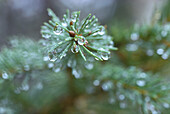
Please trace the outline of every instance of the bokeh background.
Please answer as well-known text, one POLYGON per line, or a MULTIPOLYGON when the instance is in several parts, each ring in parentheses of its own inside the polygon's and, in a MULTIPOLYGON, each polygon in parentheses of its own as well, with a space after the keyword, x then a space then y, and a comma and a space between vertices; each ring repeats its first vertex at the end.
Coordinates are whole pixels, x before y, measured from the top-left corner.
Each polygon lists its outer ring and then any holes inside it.
POLYGON ((95 14, 99 19, 102 24, 107 24, 105 25, 113 26, 118 23, 124 24, 128 26, 135 24, 133 23, 144 24, 142 23, 148 24, 150 23, 153 13, 158 9, 162 7, 166 0, 0 0, 0 47, 1 47, 6 44, 7 44, 8 40, 11 36, 17 36, 22 35, 27 36, 31 38, 38 39, 41 37, 40 34, 40 28, 43 23, 43 22, 48 20, 47 10, 45 9, 49 8, 53 9, 54 12, 61 18, 64 13, 65 13, 66 9, 70 9, 72 11, 76 10, 80 10, 81 12, 81 17, 84 17, 89 13, 95 14))

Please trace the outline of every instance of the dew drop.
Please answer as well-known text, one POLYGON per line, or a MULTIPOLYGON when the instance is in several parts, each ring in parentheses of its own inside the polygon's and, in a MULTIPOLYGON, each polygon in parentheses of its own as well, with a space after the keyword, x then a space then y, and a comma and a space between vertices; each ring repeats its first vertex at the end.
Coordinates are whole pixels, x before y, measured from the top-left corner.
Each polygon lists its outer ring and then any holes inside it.
POLYGON ((148 97, 145 97, 145 101, 148 102, 151 100, 150 97, 146 96, 148 97))
POLYGON ((100 82, 99 80, 94 80, 93 83, 94 86, 99 86, 100 82))
POLYGON ((60 71, 60 68, 56 68, 54 71, 55 73, 56 71, 56 73, 60 71))
POLYGON ((124 100, 125 98, 126 97, 122 94, 120 95, 119 96, 119 100, 124 100))
POLYGON ((62 23, 62 26, 67 27, 67 23, 62 23))
POLYGON ((102 89, 105 91, 107 91, 113 87, 113 83, 110 81, 106 82, 102 84, 102 89))
POLYGON ((74 45, 74 47, 73 45, 71 49, 72 53, 78 53, 79 49, 77 45, 74 45))
POLYGON ((165 52, 162 56, 162 57, 164 60, 168 59, 169 55, 166 53, 165 52))
POLYGON ((100 35, 104 35, 105 33, 105 31, 103 30, 101 31, 99 31, 98 34, 100 35))
POLYGON ((22 86, 22 90, 27 91, 28 91, 30 87, 29 86, 28 84, 23 84, 22 86))
POLYGON ((139 39, 139 34, 137 33, 132 33, 130 37, 131 39, 131 40, 135 41, 139 39))
POLYGON ((120 108, 122 108, 122 109, 126 108, 126 103, 122 102, 121 104, 120 102, 120 108))
POLYGON ((51 35, 49 34, 43 34, 42 37, 47 39, 51 37, 51 35))
POLYGON ((48 61, 49 60, 49 56, 47 56, 43 57, 44 62, 45 61, 48 61))
POLYGON ((2 75, 3 80, 4 79, 8 79, 9 76, 8 75, 5 71, 2 75))
POLYGON ((93 69, 93 64, 91 63, 85 63, 85 68, 89 70, 93 69))
POLYGON ((166 37, 168 33, 167 31, 162 31, 161 33, 162 37, 166 37))
POLYGON ((84 36, 81 40, 81 38, 78 38, 78 44, 80 45, 84 45, 85 43, 85 39, 84 36))
POLYGON ((162 55, 164 52, 165 51, 161 48, 159 48, 158 50, 157 48, 157 53, 158 55, 162 55))
POLYGON ((37 82, 36 88, 40 90, 43 89, 43 85, 40 81, 38 84, 37 82))
POLYGON ((81 74, 80 69, 78 72, 75 68, 74 70, 73 68, 72 73, 75 77, 76 78, 81 78, 81 74))
POLYGON ((101 57, 102 57, 103 60, 108 60, 109 58, 109 54, 107 53, 102 53, 101 57))
POLYGON ((145 86, 146 82, 143 80, 138 80, 137 79, 136 84, 141 87, 145 86))
POLYGON ((154 53, 154 51, 150 49, 148 49, 146 53, 148 56, 152 56, 154 53))
POLYGON ((24 68, 25 71, 29 71, 30 70, 30 66, 29 65, 25 65, 24 68))
POLYGON ((48 66, 48 68, 51 68, 55 65, 53 63, 49 63, 48 66))
POLYGON ((57 26, 55 31, 53 31, 55 35, 60 35, 62 32, 62 28, 59 26, 57 26))
POLYGON ((170 105, 167 103, 163 103, 163 107, 168 109, 169 107, 170 109, 170 105))
POLYGON ((126 46, 126 50, 129 51, 136 51, 138 49, 138 45, 134 44, 127 44, 126 46))

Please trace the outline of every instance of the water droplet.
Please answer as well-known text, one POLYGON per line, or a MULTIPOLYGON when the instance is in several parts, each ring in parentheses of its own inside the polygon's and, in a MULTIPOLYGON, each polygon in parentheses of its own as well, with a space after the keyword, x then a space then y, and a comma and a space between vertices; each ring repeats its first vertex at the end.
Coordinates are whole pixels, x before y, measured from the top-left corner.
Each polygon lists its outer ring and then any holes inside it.
POLYGON ((167 103, 163 103, 164 108, 168 108, 166 109, 170 108, 170 105, 167 103))
POLYGON ((168 33, 167 31, 162 31, 161 33, 162 37, 166 37, 168 33))
POLYGON ((111 81, 107 81, 109 82, 106 82, 102 84, 102 88, 104 91, 108 91, 109 90, 113 87, 113 83, 111 81))
POLYGON ((93 69, 93 64, 91 63, 85 63, 85 68, 89 70, 93 69))
POLYGON ((140 78, 146 78, 147 74, 143 72, 141 73, 139 73, 138 76, 140 78))
POLYGON ((94 86, 99 86, 100 82, 99 80, 94 80, 93 83, 94 86))
POLYGON ((55 65, 53 63, 49 63, 48 66, 48 68, 51 68, 55 65))
POLYGON ((48 61, 49 60, 49 56, 47 56, 43 57, 44 62, 45 61, 48 61))
POLYGON ((81 78, 81 74, 80 69, 78 72, 75 68, 74 70, 73 68, 72 73, 75 77, 76 78, 81 78))
POLYGON ((131 40, 135 41, 139 39, 139 34, 137 33, 132 33, 130 37, 131 39, 131 40))
POLYGON ((37 82, 36 88, 40 90, 43 89, 43 85, 40 81, 38 84, 37 82))
POLYGON ((95 58, 95 60, 100 60, 97 58, 95 58))
POLYGON ((164 27, 165 32, 166 31, 170 31, 170 25, 166 24, 164 27))
POLYGON ((126 103, 122 102, 121 104, 120 102, 120 108, 122 108, 122 109, 126 108, 126 103))
POLYGON ((43 34, 42 37, 47 39, 51 37, 51 35, 49 34, 43 34))
POLYGON ((67 27, 67 23, 62 23, 62 26, 67 27))
POLYGON ((168 59, 169 55, 166 53, 165 52, 162 56, 162 57, 164 60, 168 59))
POLYGON ((85 43, 85 38, 83 36, 82 38, 78 38, 78 44, 80 45, 84 45, 85 43))
POLYGON ((101 31, 99 31, 98 34, 100 35, 104 35, 105 33, 105 31, 103 30, 101 31))
POLYGON ((145 86, 146 82, 143 80, 138 80, 137 79, 136 84, 141 87, 145 86))
POLYGON ((110 104, 114 104, 115 103, 115 99, 114 98, 110 98, 109 101, 110 104))
POLYGON ((162 55, 164 52, 165 51, 161 48, 159 48, 158 50, 157 48, 157 53, 158 55, 162 55))
POLYGON ((168 88, 166 86, 162 86, 161 89, 162 90, 166 90, 168 88))
POLYGON ((4 79, 8 79, 8 75, 5 71, 2 75, 3 80, 4 79))
POLYGON ((126 97, 122 94, 120 95, 119 96, 119 100, 124 100, 125 98, 126 97))
POLYGON ((126 46, 126 50, 129 51, 136 51, 138 49, 138 45, 134 44, 127 44, 126 46))
POLYGON ((56 68, 54 71, 55 73, 56 71, 56 73, 60 71, 60 68, 56 68))
POLYGON ((29 65, 25 65, 24 68, 25 71, 29 71, 30 70, 30 66, 29 65))
POLYGON ((59 26, 57 26, 55 31, 53 31, 55 35, 60 35, 62 32, 63 31, 61 27, 59 26))
POLYGON ((74 45, 74 47, 73 45, 71 49, 72 53, 78 53, 79 49, 77 45, 74 45))
POLYGON ((54 62, 55 60, 56 62, 57 58, 55 58, 54 54, 51 52, 49 52, 48 56, 50 61, 54 62))
POLYGON ((154 51, 150 49, 148 49, 146 53, 148 56, 152 56, 154 53, 154 51))
POLYGON ((146 96, 148 97, 145 97, 145 101, 148 102, 150 101, 150 97, 146 96))
POLYGON ((102 57, 103 60, 108 60, 109 58, 109 54, 107 53, 102 53, 101 57, 102 57))
POLYGON ((27 91, 29 90, 29 85, 27 84, 23 84, 22 86, 22 90, 27 91))

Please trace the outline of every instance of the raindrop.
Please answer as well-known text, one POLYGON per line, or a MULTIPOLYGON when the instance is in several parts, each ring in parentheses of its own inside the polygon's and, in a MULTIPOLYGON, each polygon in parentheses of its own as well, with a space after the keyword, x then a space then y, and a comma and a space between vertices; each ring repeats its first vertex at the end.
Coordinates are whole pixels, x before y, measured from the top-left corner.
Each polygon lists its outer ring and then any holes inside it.
POLYGON ((75 77, 76 78, 81 78, 81 72, 76 70, 77 69, 74 69, 73 68, 72 73, 75 77))
POLYGON ((51 37, 51 35, 49 34, 43 34, 42 37, 47 39, 51 37))
POLYGON ((164 108, 170 108, 170 105, 167 103, 163 103, 164 108))
POLYGON ((71 49, 72 53, 78 53, 79 49, 77 45, 74 45, 74 47, 73 45, 71 49))
POLYGON ((119 96, 119 100, 124 100, 125 98, 126 97, 122 94, 120 95, 119 96))
POLYGON ((54 71, 55 73, 56 71, 56 73, 60 71, 60 68, 56 68, 54 71))
POLYGON ((108 60, 109 58, 109 54, 107 53, 102 53, 101 57, 102 57, 103 60, 108 60))
POLYGON ((59 26, 57 26, 55 31, 53 31, 55 35, 60 35, 62 32, 62 28, 59 26))
POLYGON ((158 50, 157 48, 157 53, 158 55, 162 55, 164 52, 164 50, 160 48, 158 50))
POLYGON ((143 80, 138 80, 137 79, 136 84, 141 87, 145 86, 146 82, 143 80))
POLYGON ((150 49, 148 49, 146 53, 148 56, 152 56, 154 53, 154 51, 150 49))
POLYGON ((30 70, 30 66, 29 65, 25 65, 24 68, 25 71, 29 71, 30 70))
POLYGON ((131 40, 135 41, 139 39, 139 34, 137 33, 132 33, 130 37, 131 39, 131 40))
POLYGON ((99 80, 94 80, 93 83, 94 86, 99 86, 100 82, 99 80))
POLYGON ((40 90, 43 89, 43 85, 40 81, 38 84, 37 82, 36 88, 40 90))
POLYGON ((22 84, 22 90, 27 91, 29 90, 29 85, 28 84, 24 84, 23 86, 22 84))
POLYGON ((2 75, 3 80, 4 79, 8 79, 8 75, 5 71, 2 75))
POLYGON ((166 53, 165 52, 162 56, 162 57, 164 60, 168 59, 168 56, 170 56, 166 53))
POLYGON ((43 57, 44 62, 45 61, 48 61, 49 60, 49 56, 47 56, 43 57))
POLYGON ((115 99, 114 98, 110 98, 109 101, 110 104, 114 104, 115 103, 115 99))
POLYGON ((126 50, 129 51, 136 51, 138 49, 138 45, 134 44, 127 44, 126 46, 126 50))
POLYGON ((67 27, 67 23, 62 23, 62 26, 67 27))
POLYGON ((162 37, 166 37, 168 33, 167 31, 162 31, 161 33, 162 37))
POLYGON ((85 38, 83 36, 82 38, 78 38, 78 44, 80 45, 84 45, 85 43, 85 38))
POLYGON ((102 89, 105 91, 107 91, 113 87, 113 83, 110 81, 106 82, 102 84, 102 89))
POLYGON ((93 69, 93 64, 91 63, 85 63, 85 68, 89 70, 93 69))
POLYGON ((51 68, 55 65, 53 63, 49 63, 48 66, 48 68, 51 68))
POLYGON ((126 108, 126 103, 122 103, 124 102, 120 103, 120 108, 122 108, 122 109, 126 108))

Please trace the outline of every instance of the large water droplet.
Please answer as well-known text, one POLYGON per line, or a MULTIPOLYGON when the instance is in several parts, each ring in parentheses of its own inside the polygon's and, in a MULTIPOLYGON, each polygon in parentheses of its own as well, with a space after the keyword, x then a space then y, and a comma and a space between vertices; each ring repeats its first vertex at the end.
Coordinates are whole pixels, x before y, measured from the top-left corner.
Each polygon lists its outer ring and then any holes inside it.
POLYGON ((158 50, 157 48, 157 53, 158 55, 162 55, 164 52, 165 51, 161 48, 159 48, 158 50))
POLYGON ((94 86, 99 86, 100 82, 99 80, 94 80, 93 83, 94 86))
POLYGON ((63 30, 62 29, 60 26, 57 26, 55 31, 54 32, 53 30, 54 34, 59 35, 61 34, 63 30))
POLYGON ((5 71, 2 75, 3 80, 4 79, 8 79, 9 76, 8 75, 5 71))
POLYGON ((78 53, 79 49, 77 45, 74 45, 74 47, 73 45, 71 49, 72 53, 78 53))
POLYGON ((143 80, 138 80, 137 79, 136 84, 141 87, 145 86, 146 82, 143 80))
POLYGON ((109 54, 107 53, 102 53, 101 57, 102 57, 103 60, 108 60, 109 58, 109 54))
POLYGON ((91 63, 85 63, 85 68, 89 70, 93 69, 93 64, 91 63))
POLYGON ((53 52, 49 52, 48 56, 50 61, 52 61, 53 62, 57 60, 58 59, 54 56, 53 52))
POLYGON ((78 44, 80 45, 84 45, 85 43, 85 38, 83 36, 82 38, 78 38, 78 44))

